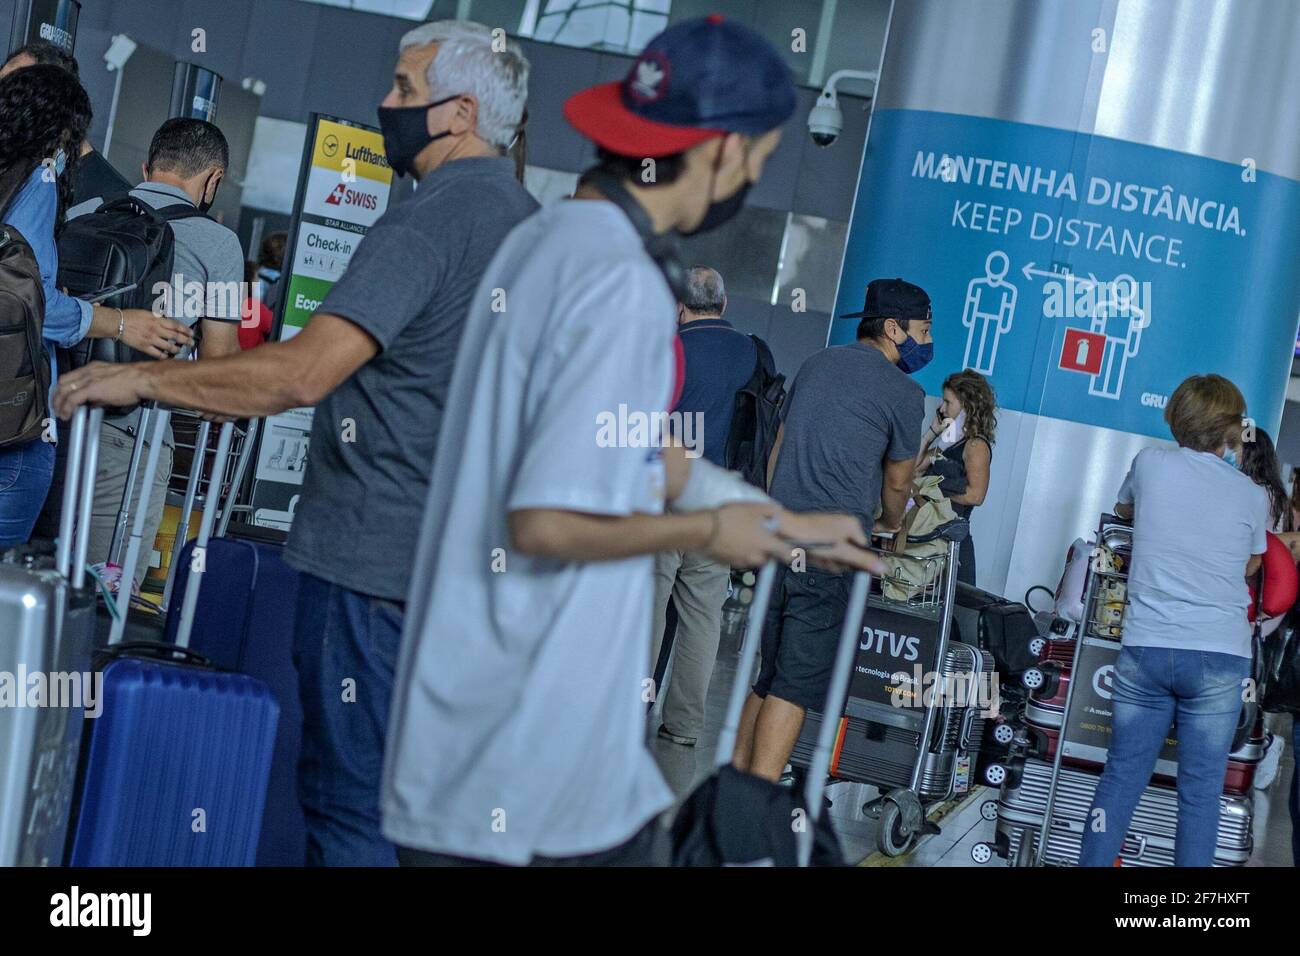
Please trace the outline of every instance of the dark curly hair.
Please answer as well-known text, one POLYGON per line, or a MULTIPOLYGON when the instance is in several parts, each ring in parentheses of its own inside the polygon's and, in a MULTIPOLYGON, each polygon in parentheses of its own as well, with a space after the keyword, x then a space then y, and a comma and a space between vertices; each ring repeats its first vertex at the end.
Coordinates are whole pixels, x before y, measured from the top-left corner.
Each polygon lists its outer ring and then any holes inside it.
POLYGON ((1290 504, 1288 495, 1282 480, 1281 465, 1273 442, 1268 432, 1262 429, 1255 428, 1249 440, 1242 441, 1240 470, 1268 493, 1270 504, 1270 524, 1274 524, 1287 513, 1290 504))
POLYGON ((58 181, 58 224, 62 223, 64 213, 71 203, 71 175, 92 117, 89 97, 77 77, 57 65, 37 64, 13 72, 0 80, 0 170, 9 171, 16 167, 31 169, 47 160, 52 161, 61 147, 67 157, 67 168, 58 181))
POLYGON ((958 398, 965 413, 965 435, 982 438, 992 446, 995 440, 996 422, 996 402, 994 390, 986 377, 970 368, 950 375, 943 381, 942 388, 953 392, 958 398))

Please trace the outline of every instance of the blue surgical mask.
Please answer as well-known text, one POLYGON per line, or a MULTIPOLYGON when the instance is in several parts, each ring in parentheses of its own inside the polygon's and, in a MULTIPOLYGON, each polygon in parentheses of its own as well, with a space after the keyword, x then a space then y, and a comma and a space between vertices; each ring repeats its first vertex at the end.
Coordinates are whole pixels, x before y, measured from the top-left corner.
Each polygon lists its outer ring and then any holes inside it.
POLYGON ((904 372, 910 374, 917 372, 929 364, 933 357, 933 343, 918 344, 909 334, 903 342, 898 344, 899 357, 897 365, 904 372))
POLYGON ((1235 469, 1239 469, 1239 462, 1238 457, 1234 449, 1230 447, 1227 447, 1223 455, 1223 460, 1228 464, 1235 469))

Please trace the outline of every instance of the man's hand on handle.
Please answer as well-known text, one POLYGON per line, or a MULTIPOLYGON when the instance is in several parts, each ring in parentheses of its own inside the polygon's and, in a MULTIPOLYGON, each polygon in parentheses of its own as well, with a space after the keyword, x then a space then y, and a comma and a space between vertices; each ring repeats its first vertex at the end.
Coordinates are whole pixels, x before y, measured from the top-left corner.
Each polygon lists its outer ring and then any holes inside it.
POLYGON ((141 370, 146 363, 117 364, 100 362, 94 362, 60 376, 54 395, 54 411, 63 419, 70 419, 77 408, 86 405, 94 406, 101 405, 124 407, 132 406, 145 399, 141 370))
POLYGON ((737 567, 755 567, 770 559, 791 563, 796 548, 803 548, 812 563, 835 570, 863 570, 877 575, 883 571, 883 565, 878 556, 866 549, 868 542, 860 522, 852 515, 790 512, 771 504, 732 504, 717 508, 712 538, 704 549, 714 560, 737 567))

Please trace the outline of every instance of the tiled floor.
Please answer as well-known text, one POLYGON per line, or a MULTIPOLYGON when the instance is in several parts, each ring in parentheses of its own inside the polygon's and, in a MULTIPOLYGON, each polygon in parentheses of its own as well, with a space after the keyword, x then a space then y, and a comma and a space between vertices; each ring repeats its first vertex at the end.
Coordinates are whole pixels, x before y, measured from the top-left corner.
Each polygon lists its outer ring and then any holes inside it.
MULTIPOLYGON (((836 784, 827 791, 832 803, 830 815, 848 860, 873 865, 936 866, 975 866, 970 851, 975 844, 992 838, 995 823, 981 818, 980 804, 997 796, 995 791, 979 788, 970 796, 942 808, 941 834, 923 838, 908 856, 890 860, 875 852, 875 823, 863 815, 861 806, 875 795, 874 788, 856 784, 836 784)), ((711 772, 726 704, 736 673, 738 636, 724 634, 708 697, 705 730, 696 747, 683 747, 658 738, 655 733, 660 723, 657 704, 648 721, 650 745, 669 784, 681 799, 711 772)), ((1292 866, 1291 827, 1286 798, 1295 761, 1288 745, 1272 786, 1267 791, 1255 790, 1255 849, 1249 866, 1292 866)), ((1271 717, 1270 727, 1290 744, 1290 718, 1271 717)), ((1007 865, 995 856, 989 867, 1007 865)), ((671 683, 671 669, 664 684, 671 683)))

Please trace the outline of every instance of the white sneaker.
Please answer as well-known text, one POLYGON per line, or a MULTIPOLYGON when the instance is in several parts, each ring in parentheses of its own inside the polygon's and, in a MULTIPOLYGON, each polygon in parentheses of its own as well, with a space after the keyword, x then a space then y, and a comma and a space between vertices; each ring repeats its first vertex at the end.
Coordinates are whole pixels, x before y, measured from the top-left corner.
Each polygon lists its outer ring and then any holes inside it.
POLYGON ((1281 735, 1270 733, 1265 748, 1265 752, 1256 771, 1254 781, 1254 788, 1266 791, 1276 778, 1285 746, 1285 742, 1281 735))

